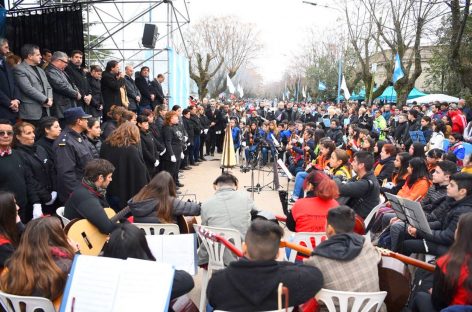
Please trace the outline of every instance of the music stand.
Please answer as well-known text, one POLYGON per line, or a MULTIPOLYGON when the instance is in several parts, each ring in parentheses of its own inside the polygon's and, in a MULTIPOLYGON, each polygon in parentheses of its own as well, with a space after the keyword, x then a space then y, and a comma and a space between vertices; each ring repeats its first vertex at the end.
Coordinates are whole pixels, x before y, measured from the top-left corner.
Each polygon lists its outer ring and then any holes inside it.
POLYGON ((399 219, 417 229, 429 234, 433 233, 432 232, 428 222, 425 214, 419 202, 412 201, 389 193, 385 194, 397 216, 399 219))

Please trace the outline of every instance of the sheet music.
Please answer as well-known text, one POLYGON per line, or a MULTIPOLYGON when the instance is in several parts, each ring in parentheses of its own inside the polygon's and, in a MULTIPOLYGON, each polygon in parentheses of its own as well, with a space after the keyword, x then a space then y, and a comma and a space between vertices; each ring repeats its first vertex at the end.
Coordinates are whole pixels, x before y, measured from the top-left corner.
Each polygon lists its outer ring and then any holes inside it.
POLYGON ((75 297, 74 311, 103 312, 112 311, 117 287, 119 282, 119 272, 122 272, 124 260, 110 258, 81 255, 75 257, 73 271, 71 271, 72 277, 70 276, 67 284, 71 283, 70 288, 66 290, 65 294, 66 304, 62 303, 60 311, 68 312, 71 311, 72 299, 75 297))
POLYGON ((116 297, 113 312, 146 311, 167 312, 173 281, 174 273, 174 269, 168 264, 150 261, 128 258, 125 262, 125 266, 123 271, 120 275, 119 286, 116 293, 116 297))
POLYGON ((288 179, 292 180, 293 182, 294 178, 293 176, 285 165, 285 164, 282 159, 278 159, 277 162, 286 175, 287 175, 288 179))
POLYGON ((151 251, 158 262, 166 263, 171 265, 178 270, 183 270, 192 275, 197 275, 197 258, 196 239, 195 234, 181 234, 179 235, 146 235, 146 238, 151 251))
POLYGON ((402 207, 401 203, 398 201, 398 197, 394 195, 389 193, 385 193, 387 199, 391 204, 392 209, 395 211, 397 217, 404 222, 407 222, 407 219, 402 207))
POLYGON ((399 218, 414 227, 426 233, 431 234, 432 232, 430 228, 425 214, 422 208, 420 203, 406 199, 387 193, 386 195, 396 213, 399 218))

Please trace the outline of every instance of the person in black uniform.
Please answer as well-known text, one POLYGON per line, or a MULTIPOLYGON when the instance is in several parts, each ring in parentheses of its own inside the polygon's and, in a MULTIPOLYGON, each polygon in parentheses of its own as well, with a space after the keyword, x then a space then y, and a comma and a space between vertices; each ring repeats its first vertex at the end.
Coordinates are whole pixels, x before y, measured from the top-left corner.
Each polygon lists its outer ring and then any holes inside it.
POLYGON ((229 106, 228 104, 224 104, 222 108, 220 108, 219 113, 217 116, 216 125, 215 124, 216 130, 216 145, 217 151, 218 153, 222 153, 223 149, 223 143, 225 134, 225 130, 229 120, 229 106))
POLYGON ((150 84, 153 91, 155 95, 155 98, 152 104, 153 109, 154 107, 159 105, 166 104, 165 96, 162 87, 162 83, 164 82, 165 78, 162 74, 158 74, 156 79, 153 80, 150 84))
POLYGON ((174 111, 169 111, 166 115, 165 120, 165 124, 163 128, 163 137, 166 148, 166 151, 162 157, 162 169, 170 173, 174 179, 175 183, 179 188, 185 186, 178 181, 178 170, 180 166, 180 162, 184 156, 183 152, 184 136, 179 126, 179 120, 178 113, 174 111))
POLYGON ((94 158, 86 137, 84 133, 87 129, 87 119, 93 116, 85 113, 81 106, 64 110, 64 119, 67 125, 60 135, 55 141, 53 146, 56 156, 55 160, 57 175, 57 188, 58 198, 61 203, 65 203, 74 189, 81 184, 85 166, 88 161, 94 158))
POLYGON ((216 143, 216 126, 217 118, 219 114, 219 112, 216 108, 216 102, 213 98, 210 101, 210 107, 206 110, 205 114, 207 117, 210 123, 207 138, 209 144, 207 145, 206 156, 210 156, 208 155, 214 156, 214 154, 216 143))
POLYGON ((157 172, 157 168, 160 162, 159 159, 159 155, 157 147, 156 140, 151 132, 150 133, 149 126, 150 128, 148 117, 140 114, 137 118, 137 125, 140 131, 141 145, 142 152, 144 161, 150 177, 152 179, 157 172))
POLYGON ((68 220, 79 219, 86 219, 92 223, 102 234, 109 234, 116 227, 116 223, 112 223, 103 209, 109 207, 105 197, 106 190, 112 178, 115 168, 108 160, 102 159, 93 159, 86 164, 82 181, 74 190, 65 204, 64 215, 68 220))
POLYGON ((93 117, 101 117, 103 108, 103 99, 101 89, 101 84, 102 68, 98 65, 90 65, 90 71, 87 75, 87 80, 89 84, 92 97, 90 106, 94 108, 90 112, 93 117))
POLYGON ((155 94, 152 88, 151 89, 151 84, 149 80, 149 67, 144 66, 141 67, 139 76, 135 80, 135 84, 139 91, 141 95, 140 101, 138 107, 138 113, 145 109, 151 109, 152 102, 155 100, 155 94))

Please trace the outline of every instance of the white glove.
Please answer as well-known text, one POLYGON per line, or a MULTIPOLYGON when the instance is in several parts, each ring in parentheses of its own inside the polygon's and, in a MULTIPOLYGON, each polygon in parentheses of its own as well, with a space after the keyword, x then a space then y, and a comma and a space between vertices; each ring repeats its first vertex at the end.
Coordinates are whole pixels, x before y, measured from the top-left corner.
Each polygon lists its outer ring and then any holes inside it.
POLYGON ((188 141, 188 137, 186 136, 184 136, 184 142, 187 142, 188 141))
POLYGON ((174 163, 178 160, 176 160, 176 157, 177 156, 173 155, 171 157, 171 162, 175 162, 174 163))
POLYGON ((203 131, 205 135, 207 134, 209 129, 204 129, 203 131))
POLYGON ((44 205, 52 205, 55 201, 57 198, 57 193, 56 191, 52 191, 51 194, 51 200, 44 205))
POLYGON ((41 204, 37 203, 35 204, 33 204, 33 219, 36 219, 42 216, 43 215, 42 208, 41 204))
POLYGON ((158 167, 160 163, 159 160, 156 159, 155 164, 154 162, 154 167, 158 167))
POLYGON ((166 150, 166 148, 164 148, 164 149, 159 155, 161 156, 165 154, 166 150))
POLYGON ((181 158, 183 159, 185 156, 183 152, 181 152, 181 158))

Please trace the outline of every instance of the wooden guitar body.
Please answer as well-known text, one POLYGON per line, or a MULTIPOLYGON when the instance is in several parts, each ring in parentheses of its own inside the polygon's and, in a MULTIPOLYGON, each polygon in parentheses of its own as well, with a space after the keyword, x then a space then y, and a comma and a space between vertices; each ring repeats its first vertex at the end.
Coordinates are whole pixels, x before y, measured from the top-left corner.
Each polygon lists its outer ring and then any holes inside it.
MULTIPOLYGON (((79 246, 81 254, 88 255, 98 256, 101 251, 107 240, 108 235, 102 233, 90 222, 86 219, 75 219, 70 222, 65 228, 65 232, 69 238, 73 241, 77 242, 79 246)), ((104 208, 105 212, 110 219, 116 215, 115 211, 110 208, 104 208)))

